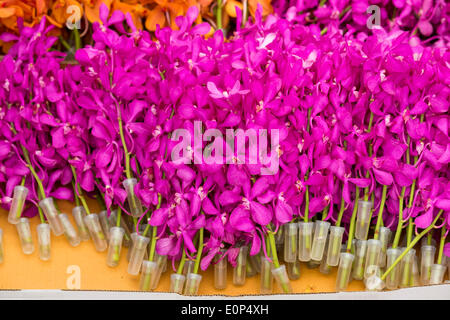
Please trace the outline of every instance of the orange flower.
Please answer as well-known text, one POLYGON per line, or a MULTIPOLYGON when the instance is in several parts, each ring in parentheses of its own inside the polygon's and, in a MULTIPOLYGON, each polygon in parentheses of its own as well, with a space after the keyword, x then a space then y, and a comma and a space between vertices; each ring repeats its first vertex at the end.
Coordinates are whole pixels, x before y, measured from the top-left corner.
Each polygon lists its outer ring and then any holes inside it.
POLYGON ((82 0, 82 1, 84 5, 85 13, 87 18, 90 23, 98 22, 101 23, 100 16, 99 18, 100 7, 103 2, 108 8, 109 9, 111 9, 111 5, 113 0, 82 0))
POLYGON ((75 0, 57 0, 52 3, 51 9, 51 14, 52 15, 48 16, 50 22, 59 28, 62 28, 68 20, 75 13, 72 11, 68 11, 71 13, 67 13, 67 9, 71 6, 77 6, 80 11, 80 20, 83 14, 83 9, 80 3, 75 0))
MULTIPOLYGON (((188 8, 195 5, 198 5, 195 0, 176 0, 172 1, 166 0, 154 0, 153 6, 151 3, 152 8, 149 12, 146 19, 145 26, 147 30, 152 31, 156 31, 156 25, 160 25, 161 29, 162 27, 169 26, 174 29, 178 28, 175 22, 175 18, 181 15, 186 14, 188 8)), ((199 15, 196 22, 199 23, 201 22, 201 16, 199 15)))
MULTIPOLYGON (((255 13, 257 9, 258 3, 261 4, 262 8, 262 15, 265 16, 272 13, 273 11, 270 0, 248 0, 248 5, 250 14, 254 17, 255 13)), ((228 15, 233 18, 236 18, 236 7, 237 7, 241 10, 243 10, 243 5, 241 1, 233 0, 227 0, 225 6, 225 10, 227 14, 228 15)))
POLYGON ((130 13, 132 19, 134 24, 137 29, 143 29, 142 18, 147 15, 149 10, 145 8, 142 4, 138 3, 135 1, 129 1, 123 2, 118 0, 114 0, 113 3, 112 7, 112 11, 121 10, 124 14, 129 13, 130 13))

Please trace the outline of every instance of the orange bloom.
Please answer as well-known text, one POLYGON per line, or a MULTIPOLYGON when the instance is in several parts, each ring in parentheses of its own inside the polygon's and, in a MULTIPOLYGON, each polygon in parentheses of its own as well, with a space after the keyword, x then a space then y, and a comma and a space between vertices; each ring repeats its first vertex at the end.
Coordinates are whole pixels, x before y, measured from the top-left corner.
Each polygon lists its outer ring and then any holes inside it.
MULTIPOLYGON (((198 5, 195 0, 176 0, 172 1, 168 0, 154 0, 153 4, 149 4, 152 8, 148 13, 147 18, 145 24, 146 29, 150 31, 156 31, 156 25, 160 25, 161 28, 169 26, 174 29, 178 28, 175 22, 175 18, 181 15, 186 14, 188 8, 195 5, 198 5)), ((201 16, 199 16, 196 22, 199 23, 201 22, 201 16)))
POLYGON ((100 16, 99 18, 100 7, 103 2, 106 5, 110 11, 111 5, 113 0, 82 0, 84 7, 85 13, 87 18, 90 23, 98 22, 101 23, 100 16))
POLYGON ((59 28, 62 28, 68 20, 75 13, 72 11, 68 11, 71 13, 67 13, 67 9, 71 6, 77 6, 80 11, 80 20, 83 14, 83 9, 80 3, 75 0, 57 0, 52 3, 51 9, 52 11, 50 16, 48 16, 50 22, 59 28))

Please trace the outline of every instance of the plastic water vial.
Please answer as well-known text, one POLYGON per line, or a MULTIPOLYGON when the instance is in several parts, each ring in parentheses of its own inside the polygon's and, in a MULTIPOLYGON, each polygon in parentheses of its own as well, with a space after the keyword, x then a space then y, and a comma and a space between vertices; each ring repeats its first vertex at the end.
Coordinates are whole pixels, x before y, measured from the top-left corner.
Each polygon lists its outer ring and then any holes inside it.
MULTIPOLYGON (((130 229, 126 223, 122 213, 120 221, 120 227, 122 227, 123 228, 125 232, 123 241, 123 245, 126 247, 130 247, 132 243, 132 241, 130 229)), ((109 217, 109 222, 111 226, 117 226, 117 210, 112 210, 109 217)))
POLYGON ((247 246, 243 246, 239 248, 239 253, 236 260, 236 266, 233 271, 233 284, 238 286, 242 286, 245 284, 246 278, 246 268, 247 260, 248 248, 247 246))
POLYGON ((18 223, 16 225, 17 230, 23 253, 26 254, 32 254, 34 251, 34 245, 31 232, 29 221, 29 219, 24 217, 25 218, 20 218, 18 223))
POLYGON ((195 261, 193 260, 186 260, 183 269, 183 274, 187 277, 191 272, 192 274, 195 265, 195 261))
POLYGON ((219 254, 217 254, 215 258, 214 271, 214 287, 218 290, 222 290, 226 288, 227 284, 227 258, 222 258, 224 253, 226 251, 222 249, 219 254))
POLYGON ((372 212, 373 203, 371 201, 359 200, 358 203, 356 222, 355 234, 355 238, 359 240, 366 240, 368 234, 370 223, 372 212))
POLYGON ((327 241, 329 226, 330 228, 330 223, 325 221, 321 221, 319 220, 315 222, 315 229, 312 247, 311 252, 311 259, 317 261, 321 261, 323 257, 325 246, 327 241))
POLYGON ((313 233, 314 223, 312 222, 300 222, 298 223, 299 231, 299 249, 298 247, 299 253, 299 260, 303 262, 307 262, 311 260, 311 251, 312 247, 313 233))
POLYGON ((86 212, 84 208, 81 206, 75 206, 72 211, 72 215, 75 221, 76 227, 77 225, 78 232, 82 241, 88 241, 90 238, 88 229, 84 222, 84 217, 86 216, 86 212))
POLYGON ((365 260, 367 250, 368 242, 367 240, 357 240, 356 246, 355 259, 354 258, 352 277, 356 280, 361 280, 364 278, 365 260))
POLYGON ((167 265, 167 256, 165 255, 159 255, 159 254, 155 252, 154 259, 157 265, 157 269, 155 271, 155 275, 152 282, 152 290, 155 290, 159 284, 161 276, 163 272, 167 265))
POLYGON ((444 276, 446 271, 446 266, 445 266, 441 264, 433 264, 431 268, 431 273, 429 285, 435 285, 443 283, 444 276))
POLYGON ((373 266, 379 266, 379 262, 381 254, 382 245, 380 240, 372 239, 371 239, 367 241, 367 248, 365 260, 365 267, 364 278, 367 278, 372 275, 373 266))
POLYGON ((46 261, 50 259, 51 257, 51 229, 48 223, 42 223, 37 226, 38 243, 39 247, 39 256, 41 260, 46 261))
POLYGON ((102 229, 107 239, 108 241, 110 237, 110 230, 112 226, 108 218, 107 212, 108 211, 104 210, 99 213, 99 218, 102 229))
POLYGON ((340 254, 340 259, 337 276, 336 281, 336 291, 341 292, 339 291, 344 291, 347 289, 349 282, 352 269, 352 265, 355 257, 353 254, 344 252, 340 254))
POLYGON ((273 275, 271 271, 273 267, 273 263, 265 257, 261 257, 261 274, 260 293, 263 294, 271 294, 273 290, 273 275))
POLYGON ((287 270, 288 276, 290 280, 298 280, 300 277, 300 263, 297 259, 295 262, 291 263, 287 263, 287 270))
POLYGON ((137 235, 134 239, 132 247, 131 252, 130 260, 128 266, 128 273, 132 275, 138 275, 142 264, 144 259, 145 251, 146 253, 147 246, 150 240, 148 237, 137 235))
POLYGON ((389 247, 392 233, 390 229, 386 227, 381 227, 379 231, 379 239, 381 243, 381 250, 379 264, 380 267, 383 268, 386 266, 387 258, 386 251, 387 253, 387 248, 389 247))
POLYGON ((408 287, 412 286, 412 280, 413 268, 415 256, 416 254, 415 249, 410 249, 405 255, 402 259, 402 261, 400 273, 400 282, 399 286, 402 288, 408 287))
POLYGON ((345 228, 341 227, 331 226, 330 229, 329 242, 327 254, 327 265, 332 266, 336 266, 339 264, 340 250, 341 252, 343 233, 344 235, 345 228))
POLYGON ((183 292, 184 284, 186 279, 185 275, 173 273, 175 274, 171 274, 170 280, 171 278, 170 288, 170 292, 175 293, 182 294, 183 292))
MULTIPOLYGON (((396 289, 398 288, 400 280, 400 266, 398 263, 393 269, 387 276, 386 281, 386 287, 391 290, 396 289)), ((386 268, 389 268, 396 260, 400 255, 402 251, 398 248, 389 248, 387 251, 387 263, 386 268)))
POLYGON ((152 285, 157 268, 157 263, 152 261, 151 261, 146 260, 142 262, 141 274, 140 279, 140 286, 139 286, 141 291, 151 291, 152 289, 152 285))
POLYGON ((198 294, 199 287, 202 279, 202 276, 198 274, 192 273, 190 273, 187 277, 184 291, 184 295, 186 295, 193 296, 198 294))
POLYGON ((127 200, 130 210, 131 215, 134 217, 141 217, 143 214, 143 210, 141 202, 137 196, 136 197, 135 189, 136 184, 137 186, 137 181, 135 178, 131 178, 123 181, 123 185, 126 191, 127 195, 127 200))
POLYGON ((298 249, 297 251, 298 241, 298 224, 296 223, 289 223, 284 226, 284 236, 285 234, 284 243, 284 260, 285 262, 289 262, 291 263, 296 261, 297 259, 297 255, 298 249))
POLYGON ((58 217, 63 227, 64 233, 65 236, 71 246, 75 247, 79 245, 81 241, 79 236, 76 230, 70 221, 67 215, 63 213, 59 213, 58 217))
POLYGON ((285 265, 281 265, 280 267, 272 269, 272 274, 278 286, 282 293, 292 293, 292 289, 291 285, 286 269, 285 265))
POLYGON ((106 264, 110 267, 115 267, 119 264, 124 234, 125 232, 123 228, 119 227, 112 227, 110 230, 110 234, 108 250, 107 259, 106 264))
POLYGON ((0 264, 3 263, 4 259, 4 255, 3 242, 3 231, 0 227, 0 264))
POLYGON ((432 245, 425 245, 421 247, 421 279, 422 285, 427 285, 430 283, 431 275, 431 268, 434 263, 435 254, 436 250, 436 247, 432 245))
POLYGON ((107 241, 100 224, 99 219, 97 214, 93 213, 91 213, 84 218, 84 221, 89 231, 91 237, 93 241, 95 247, 97 251, 102 252, 106 250, 108 245, 107 241))
POLYGON ((49 197, 40 201, 39 204, 50 226, 53 233, 57 236, 62 235, 64 232, 63 226, 58 218, 59 213, 55 206, 53 198, 49 197))
POLYGON ((18 185, 14 187, 13 196, 9 213, 8 218, 8 222, 12 224, 16 224, 19 222, 24 206, 29 191, 26 187, 18 185))

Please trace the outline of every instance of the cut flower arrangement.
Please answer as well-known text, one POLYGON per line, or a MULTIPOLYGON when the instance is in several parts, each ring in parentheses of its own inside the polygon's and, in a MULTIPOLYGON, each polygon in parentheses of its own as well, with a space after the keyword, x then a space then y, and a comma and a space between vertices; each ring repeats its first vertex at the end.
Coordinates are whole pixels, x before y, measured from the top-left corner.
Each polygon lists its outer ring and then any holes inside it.
MULTIPOLYGON (((64 235, 71 246, 77 247, 81 241, 91 241, 97 251, 106 253, 106 267, 115 268, 121 259, 127 259, 129 276, 140 276, 140 291, 156 290, 163 272, 171 273, 171 292, 196 296, 205 270, 214 268, 216 289, 227 288, 227 266, 233 267, 233 285, 244 286, 248 277, 261 277, 260 293, 272 294, 274 281, 284 293, 293 293, 291 281, 301 281, 301 267, 317 268, 326 275, 337 267, 336 291, 345 291, 350 280, 363 280, 368 291, 443 283, 448 266, 450 245, 446 240, 450 222, 450 145, 449 132, 450 62, 448 29, 430 18, 426 34, 422 17, 412 29, 400 23, 411 11, 402 10, 402 19, 384 20, 382 25, 364 31, 354 7, 304 1, 305 8, 295 10, 286 3, 274 4, 275 14, 264 17, 261 5, 248 20, 237 6, 235 30, 226 37, 221 29, 212 34, 209 22, 198 23, 199 9, 194 5, 175 19, 176 27, 156 27, 152 33, 137 27, 131 14, 99 5, 99 21, 93 23, 92 44, 76 49, 72 63, 65 63, 67 54, 54 48, 58 38, 51 35, 55 27, 44 17, 31 28, 18 19, 18 34, 2 33, 0 40, 14 43, 0 63, 0 203, 8 212, 8 222, 15 225, 24 255, 33 253, 36 246, 41 260, 52 259, 51 237, 64 235), (59 211, 56 198, 75 202, 71 217, 59 211), (99 214, 89 208, 88 199, 95 199, 103 209, 99 214), (36 231, 30 229, 30 219, 41 219, 36 231), (33 243, 32 232, 38 233, 38 244, 33 243)), ((444 20, 449 9, 439 1, 434 8, 444 20)), ((3 264, 3 241, 14 241, 0 238, 0 260, 3 264)), ((387 10, 393 6, 389 1, 383 1, 387 10)), ((392 1, 400 9, 400 1, 392 1)))

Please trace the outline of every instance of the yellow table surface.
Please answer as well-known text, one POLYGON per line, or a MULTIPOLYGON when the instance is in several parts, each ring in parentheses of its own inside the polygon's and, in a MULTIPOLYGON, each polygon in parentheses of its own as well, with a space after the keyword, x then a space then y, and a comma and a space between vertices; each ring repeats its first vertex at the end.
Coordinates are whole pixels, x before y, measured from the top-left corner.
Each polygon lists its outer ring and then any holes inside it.
MULTIPOLYGON (((127 273, 126 248, 123 248, 119 265, 113 269, 106 265, 106 251, 101 253, 96 251, 91 241, 82 242, 78 247, 71 247, 64 236, 55 237, 52 233, 51 244, 51 259, 47 261, 40 261, 38 252, 36 227, 40 222, 38 217, 32 218, 30 222, 36 250, 30 255, 23 254, 15 226, 8 223, 6 210, 0 209, 0 226, 3 230, 4 261, 0 266, 0 289, 73 289, 73 282, 74 270, 79 270, 80 287, 74 289, 90 290, 139 291, 139 276, 132 276, 127 273)), ((330 275, 321 274, 318 269, 309 269, 302 262, 300 279, 291 282, 294 293, 310 293, 335 292, 336 267, 330 275)), ((206 272, 200 272, 203 277, 199 291, 199 295, 229 295, 233 296, 259 294, 260 279, 258 275, 247 279, 245 286, 240 287, 232 285, 232 268, 228 267, 228 284, 225 290, 214 290, 214 273, 211 266, 206 272)), ((168 292, 170 285, 171 263, 168 263, 168 269, 161 277, 160 283, 156 291, 161 292, 168 292)), ((59 201, 58 205, 61 212, 67 213, 75 227, 75 225, 71 212, 74 204, 64 201, 59 201)), ((349 284, 348 291, 364 291, 364 282, 354 280, 349 284)), ((93 212, 98 212, 98 206, 93 200, 89 205, 93 212)), ((280 293, 279 289, 274 283, 274 293, 280 293)))

